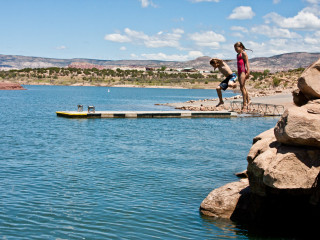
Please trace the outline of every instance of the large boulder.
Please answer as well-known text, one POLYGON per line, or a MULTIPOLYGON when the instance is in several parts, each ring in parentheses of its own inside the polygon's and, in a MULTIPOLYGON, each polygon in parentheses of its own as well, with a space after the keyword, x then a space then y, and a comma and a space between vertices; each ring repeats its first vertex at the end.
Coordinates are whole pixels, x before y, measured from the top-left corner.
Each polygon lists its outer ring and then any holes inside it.
MULTIPOLYGON (((306 69, 299 80, 298 86, 300 90, 293 91, 294 103, 297 105, 286 110, 274 128, 268 130, 255 137, 247 158, 248 163, 247 172, 249 184, 243 181, 228 184, 212 191, 202 203, 200 209, 203 214, 215 217, 227 218, 242 223, 248 222, 262 226, 268 226, 267 229, 273 229, 280 226, 282 231, 285 224, 290 232, 296 229, 313 229, 317 232, 318 220, 320 216, 320 77, 320 59, 306 69)), ((304 238, 307 232, 303 231, 304 238)))
POLYGON ((276 139, 272 128, 254 138, 254 143, 249 152, 247 159, 248 163, 247 172, 249 177, 251 192, 260 196, 267 196, 269 191, 276 192, 281 192, 282 189, 289 190, 310 190, 317 177, 320 170, 320 149, 308 146, 301 147, 289 146, 280 144, 276 139))
POLYGON ((311 146, 320 147, 320 100, 313 100, 315 101, 310 101, 305 105, 301 107, 292 107, 286 110, 279 121, 274 129, 275 136, 278 142, 289 145, 304 146, 311 146))
POLYGON ((311 190, 313 185, 315 182, 320 170, 320 149, 309 147, 300 147, 286 146, 282 145, 277 148, 277 152, 267 166, 263 170, 264 172, 262 182, 268 187, 279 190, 278 192, 281 192, 281 190, 299 190, 302 192, 309 193, 305 190, 311 190))
POLYGON ((311 226, 320 215, 320 148, 309 146, 293 146, 283 144, 277 141, 273 128, 262 133, 254 138, 252 146, 247 157, 248 163, 247 171, 249 183, 242 181, 228 184, 212 191, 201 204, 200 209, 202 214, 213 217, 226 218, 242 223, 259 224, 259 226, 268 226, 272 228, 286 224, 289 230, 294 224, 298 227, 302 225, 311 226))
POLYGON ((303 72, 301 76, 298 80, 298 87, 307 99, 311 100, 314 99, 319 99, 320 97, 320 59, 319 59, 311 65, 303 72))
MULTIPOLYGON (((250 183, 251 192, 260 196, 266 196, 267 194, 266 185, 263 180, 264 180, 264 177, 265 171, 269 166, 273 160, 277 152, 277 148, 276 148, 278 144, 275 142, 269 142, 266 140, 262 140, 253 145, 253 151, 257 151, 258 154, 251 160, 249 156, 248 157, 248 163, 247 172, 250 183)), ((250 152, 251 154, 252 150, 251 148, 250 152)))
POLYGON ((227 184, 210 192, 208 196, 204 199, 200 206, 200 212, 205 215, 213 217, 226 218, 231 218, 231 217, 235 210, 239 201, 239 199, 243 193, 245 193, 249 185, 248 179, 242 179, 238 182, 235 182, 227 184))

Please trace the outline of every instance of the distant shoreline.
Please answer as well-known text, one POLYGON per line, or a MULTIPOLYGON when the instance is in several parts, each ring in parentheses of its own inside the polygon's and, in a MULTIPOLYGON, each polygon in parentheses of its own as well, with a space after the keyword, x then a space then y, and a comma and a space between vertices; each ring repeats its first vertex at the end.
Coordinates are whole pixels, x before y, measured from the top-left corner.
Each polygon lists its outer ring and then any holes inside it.
POLYGON ((27 84, 22 82, 23 83, 18 83, 24 86, 32 85, 39 86, 71 86, 98 87, 121 87, 126 88, 124 87, 131 88, 161 88, 166 89, 164 88, 173 89, 216 89, 216 87, 221 83, 219 82, 212 82, 208 84, 199 84, 196 86, 192 86, 188 87, 184 85, 183 86, 157 85, 145 85, 125 84, 117 84, 113 85, 103 84, 90 84, 84 83, 86 84, 79 83, 67 85, 60 85, 56 84, 44 83, 40 84, 36 82, 28 82, 27 84))
MULTIPOLYGON (((251 96, 251 101, 254 103, 262 103, 269 104, 282 105, 287 108, 293 105, 292 88, 284 89, 280 92, 275 91, 269 91, 264 95, 259 95, 259 90, 249 87, 248 91, 251 96)), ((188 88, 180 86, 166 86, 144 85, 125 84, 107 85, 80 84, 66 85, 71 86, 100 87, 104 87, 109 88, 107 87, 132 88, 148 88, 153 89, 157 88, 162 89, 194 89, 215 90, 216 86, 218 86, 219 82, 212 82, 215 84, 211 84, 210 87, 204 88, 188 88)), ((216 105, 218 101, 218 98, 213 99, 201 100, 197 100, 191 99, 187 102, 167 103, 157 103, 157 105, 165 105, 173 107, 178 108, 189 106, 200 108, 200 106, 209 106, 216 105)), ((63 85, 45 84, 21 84, 25 86, 31 85, 42 86, 61 86, 63 85)), ((235 97, 240 98, 236 101, 242 101, 240 89, 236 88, 237 89, 232 89, 234 93, 240 93, 235 97)), ((228 99, 224 98, 225 104, 228 106, 233 99, 228 99)))

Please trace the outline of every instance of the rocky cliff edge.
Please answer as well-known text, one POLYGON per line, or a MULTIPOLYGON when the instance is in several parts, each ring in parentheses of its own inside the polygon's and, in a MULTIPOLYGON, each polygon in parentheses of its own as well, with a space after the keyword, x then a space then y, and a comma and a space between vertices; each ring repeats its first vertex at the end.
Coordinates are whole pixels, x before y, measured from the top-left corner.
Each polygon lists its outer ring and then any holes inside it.
POLYGON ((304 70, 298 81, 298 89, 293 92, 293 101, 295 105, 284 112, 275 127, 260 134, 253 139, 253 144, 247 157, 247 171, 248 179, 243 179, 238 182, 230 183, 212 191, 201 203, 200 212, 204 215, 221 218, 228 218, 240 223, 263 224, 271 224, 279 226, 286 224, 292 226, 310 225, 317 223, 320 215, 320 59, 304 70))

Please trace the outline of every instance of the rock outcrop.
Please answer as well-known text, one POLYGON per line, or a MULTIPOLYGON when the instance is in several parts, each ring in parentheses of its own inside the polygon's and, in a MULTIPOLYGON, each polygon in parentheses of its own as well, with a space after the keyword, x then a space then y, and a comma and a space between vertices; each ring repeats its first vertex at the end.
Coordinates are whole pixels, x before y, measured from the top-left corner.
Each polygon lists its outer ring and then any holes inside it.
POLYGON ((20 85, 21 84, 7 82, 0 82, 0 90, 27 90, 20 85))
POLYGON ((249 183, 247 179, 243 179, 238 182, 232 183, 227 184, 217 189, 213 190, 201 204, 202 213, 208 216, 215 217, 227 218, 231 218, 232 214, 233 214, 239 199, 245 190, 249 187, 249 183))
POLYGON ((311 146, 320 147, 320 100, 315 100, 307 102, 307 104, 300 107, 293 107, 286 110, 277 124, 274 130, 277 141, 281 143, 286 144, 300 146, 311 146))
POLYGON ((310 65, 302 74, 300 78, 298 80, 298 87, 303 94, 310 100, 315 99, 319 99, 320 97, 320 58, 319 60, 310 65))
POLYGON ((87 69, 97 68, 97 69, 101 70, 105 69, 105 66, 98 65, 96 64, 92 64, 85 62, 73 62, 67 66, 69 67, 67 68, 72 68, 87 69))
POLYGON ((254 138, 252 146, 247 157, 248 166, 247 171, 249 183, 247 186, 243 182, 230 183, 218 189, 212 191, 200 206, 201 213, 205 215, 231 219, 236 221, 257 224, 286 224, 290 226, 309 225, 316 225, 320 216, 320 70, 320 59, 303 72, 298 84, 299 90, 293 93, 294 99, 300 92, 307 101, 301 102, 296 106, 290 108, 285 111, 274 128, 264 132, 254 138))

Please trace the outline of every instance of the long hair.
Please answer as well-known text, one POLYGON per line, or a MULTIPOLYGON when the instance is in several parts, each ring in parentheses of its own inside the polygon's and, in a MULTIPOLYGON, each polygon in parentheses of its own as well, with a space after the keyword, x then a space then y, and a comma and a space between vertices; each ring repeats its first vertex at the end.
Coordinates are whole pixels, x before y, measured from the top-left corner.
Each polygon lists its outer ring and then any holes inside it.
POLYGON ((237 42, 233 45, 236 47, 236 46, 240 46, 243 50, 248 50, 252 52, 254 51, 250 49, 247 49, 242 42, 237 42))

